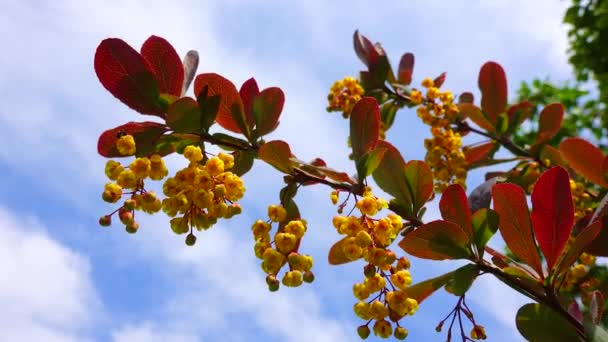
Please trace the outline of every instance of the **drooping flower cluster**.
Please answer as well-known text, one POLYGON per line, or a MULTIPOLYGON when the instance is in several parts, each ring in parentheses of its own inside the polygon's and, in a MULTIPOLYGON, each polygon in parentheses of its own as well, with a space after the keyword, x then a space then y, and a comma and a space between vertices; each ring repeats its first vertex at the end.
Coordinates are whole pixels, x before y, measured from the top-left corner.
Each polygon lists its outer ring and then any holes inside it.
POLYGON ((349 117, 355 104, 360 100, 364 93, 364 89, 356 79, 352 77, 345 77, 344 79, 336 81, 332 86, 328 95, 328 104, 327 111, 338 111, 342 112, 345 118, 349 117))
POLYGON ((298 287, 304 282, 311 283, 314 279, 314 275, 311 270, 313 263, 313 258, 309 255, 303 255, 298 252, 300 242, 307 229, 307 224, 305 220, 297 219, 287 221, 287 211, 282 205, 271 205, 268 208, 268 221, 258 220, 252 225, 252 231, 255 242, 254 249, 256 257, 262 260, 261 267, 267 275, 266 280, 269 290, 274 292, 278 290, 281 282, 288 287, 298 287), (278 280, 278 274, 286 264, 290 268, 284 273, 281 281, 278 280), (274 235, 273 240, 271 237, 272 223, 278 223, 279 227, 274 235))
POLYGON ((585 292, 590 292, 595 289, 593 278, 588 278, 589 271, 594 265, 596 261, 596 256, 582 252, 576 264, 571 267, 566 275, 565 281, 562 290, 567 291, 573 291, 577 289, 581 289, 581 293, 584 297, 585 292))
MULTIPOLYGON (((371 332, 369 325, 373 322, 373 330, 375 335, 386 339, 392 335, 399 339, 404 339, 408 334, 407 330, 399 324, 399 320, 406 315, 413 315, 418 308, 418 302, 413 298, 409 298, 406 292, 407 287, 413 282, 409 271, 410 263, 406 257, 399 258, 389 247, 403 227, 402 217, 392 213, 385 217, 378 219, 373 218, 380 210, 387 207, 387 202, 374 196, 368 188, 362 198, 357 201, 356 206, 362 215, 360 217, 354 216, 336 216, 333 220, 333 225, 341 235, 345 236, 341 243, 342 253, 349 260, 363 259, 367 264, 364 268, 365 278, 363 282, 354 284, 353 289, 354 296, 359 300, 354 307, 355 314, 368 322, 358 328, 359 335, 363 338, 367 338, 371 332), (391 322, 395 322, 394 330, 391 322)), ((332 202, 337 203, 336 195, 332 192, 332 202)))
MULTIPOLYGON (((158 212, 161 208, 161 201, 153 191, 146 191, 144 184, 145 179, 160 180, 166 176, 168 171, 163 160, 159 155, 156 154, 149 157, 139 157, 134 160, 126 167, 114 160, 109 160, 105 166, 105 174, 112 182, 106 183, 102 196, 103 200, 110 203, 115 203, 119 201, 123 195, 130 195, 130 197, 124 201, 123 206, 114 212, 108 215, 102 216, 99 221, 102 226, 109 226, 111 223, 111 216, 117 212, 120 220, 124 224, 127 231, 131 233, 135 233, 140 225, 135 221, 135 210, 143 211, 149 214, 158 212)), ((126 156, 133 155, 136 150, 135 141, 131 135, 124 135, 117 140, 116 147, 118 152, 126 156)))
POLYGON ((243 182, 240 177, 229 171, 234 166, 234 159, 232 155, 224 153, 220 153, 216 156, 209 158, 203 163, 203 154, 200 147, 190 145, 185 148, 183 155, 189 162, 188 166, 176 172, 174 176, 167 179, 163 186, 163 192, 166 197, 162 202, 162 209, 168 216, 173 217, 170 222, 172 230, 178 234, 190 233, 187 238, 187 244, 193 244, 195 240, 192 230, 193 227, 199 230, 207 229, 217 222, 218 218, 229 218, 241 213, 242 209, 236 201, 243 197, 245 190, 243 182))
POLYGON ((461 135, 456 131, 452 129, 452 123, 457 119, 459 112, 458 108, 454 102, 454 95, 449 91, 441 91, 429 77, 422 81, 422 85, 426 90, 426 94, 422 94, 421 90, 413 89, 410 94, 410 98, 413 104, 418 105, 417 114, 425 124, 431 126, 431 132, 433 137, 424 141, 427 152, 425 159, 432 171, 435 182, 435 191, 441 192, 448 186, 454 183, 465 186, 467 171, 466 159, 462 147, 461 135))

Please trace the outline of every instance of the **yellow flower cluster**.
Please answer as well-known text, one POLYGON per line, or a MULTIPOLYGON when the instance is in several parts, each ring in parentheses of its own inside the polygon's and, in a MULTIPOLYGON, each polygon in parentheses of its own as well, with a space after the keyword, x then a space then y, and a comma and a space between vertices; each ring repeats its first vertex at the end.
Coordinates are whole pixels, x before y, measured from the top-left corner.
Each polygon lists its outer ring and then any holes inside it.
MULTIPOLYGON (((129 232, 133 233, 137 231, 138 225, 134 219, 134 211, 139 210, 148 213, 153 213, 158 212, 161 208, 161 202, 153 191, 146 191, 144 187, 144 180, 148 178, 155 180, 161 180, 167 175, 168 171, 164 162, 160 155, 155 154, 149 157, 142 157, 136 158, 127 168, 119 162, 110 159, 105 166, 105 174, 112 182, 107 183, 102 194, 102 199, 107 202, 112 203, 116 203, 122 198, 124 189, 132 191, 124 193, 131 195, 129 199, 125 200, 123 206, 117 210, 119 218, 129 232)), ((120 153, 124 155, 131 155, 135 153, 135 143, 134 138, 130 135, 124 135, 117 140, 116 146, 120 153)), ((101 217, 100 224, 103 226, 110 226, 112 214, 101 217)))
POLYGON ((309 255, 303 255, 298 253, 299 244, 307 229, 307 224, 305 220, 300 219, 287 221, 287 211, 282 205, 270 205, 268 208, 268 214, 269 220, 265 221, 261 220, 257 220, 252 226, 252 231, 255 242, 254 249, 256 257, 262 260, 261 268, 267 274, 266 281, 270 291, 278 291, 280 283, 277 277, 279 272, 287 263, 289 270, 284 273, 282 280, 283 285, 290 287, 298 287, 304 282, 311 283, 314 279, 314 275, 311 270, 313 263, 313 258, 309 255), (278 223, 279 227, 272 240, 270 234, 273 222, 278 223))
POLYGON ((579 182, 575 182, 574 180, 570 179, 570 185, 574 204, 575 212, 575 219, 578 220, 587 215, 592 213, 594 209, 592 208, 593 202, 592 198, 586 191, 584 184, 579 182))
POLYGON ((350 114, 354 106, 361 98, 364 94, 364 90, 358 81, 352 77, 345 77, 344 79, 336 81, 332 86, 328 95, 328 105, 327 110, 328 112, 335 111, 339 111, 343 112, 343 115, 346 119, 350 114))
POLYGON ((235 174, 229 171, 234 166, 234 158, 231 154, 221 153, 208 159, 203 164, 203 154, 200 147, 191 145, 184 148, 183 156, 190 162, 188 166, 176 172, 175 176, 167 179, 163 186, 163 192, 166 197, 162 202, 162 209, 168 216, 173 217, 170 222, 172 230, 178 234, 190 233, 186 244, 193 244, 195 240, 192 234, 192 228, 207 229, 217 222, 217 218, 229 218, 241 213, 242 209, 236 201, 243 197, 245 190, 242 180, 235 174))
POLYGON ((457 119, 459 112, 458 108, 454 102, 454 95, 449 91, 441 91, 434 85, 434 81, 428 77, 422 81, 422 85, 426 90, 426 95, 414 88, 410 94, 410 100, 414 105, 418 105, 417 114, 423 122, 431 127, 432 139, 425 139, 424 145, 427 150, 425 160, 432 170, 435 182, 435 191, 442 192, 449 184, 456 183, 465 186, 467 171, 466 159, 462 147, 461 135, 452 129, 451 124, 457 119))
MULTIPOLYGON (((365 279, 362 283, 356 283, 353 287, 353 294, 359 300, 354 307, 355 314, 362 319, 369 320, 367 324, 360 326, 357 331, 362 338, 366 338, 371 332, 368 326, 374 320, 373 329, 375 335, 385 339, 392 335, 398 339, 405 339, 408 334, 407 330, 399 325, 399 320, 406 315, 413 315, 418 308, 418 302, 414 299, 408 297, 405 291, 412 282, 412 278, 409 271, 410 263, 406 257, 397 258, 396 254, 388 248, 403 227, 403 221, 401 217, 392 213, 380 219, 373 218, 379 211, 388 206, 385 200, 376 197, 371 193, 371 189, 367 188, 363 196, 356 203, 356 207, 361 213, 361 217, 351 216, 335 216, 332 222, 338 233, 345 236, 341 243, 342 253, 346 258, 354 261, 362 258, 367 264, 364 269, 365 279), (367 301, 368 298, 377 293, 371 300, 367 301), (394 331, 391 321, 396 323, 394 331)), ((337 203, 337 193, 332 193, 332 202, 337 203)))
POLYGON ((474 325, 470 333, 471 338, 474 340, 483 340, 487 339, 487 336, 485 332, 485 328, 483 326, 479 325, 474 325))

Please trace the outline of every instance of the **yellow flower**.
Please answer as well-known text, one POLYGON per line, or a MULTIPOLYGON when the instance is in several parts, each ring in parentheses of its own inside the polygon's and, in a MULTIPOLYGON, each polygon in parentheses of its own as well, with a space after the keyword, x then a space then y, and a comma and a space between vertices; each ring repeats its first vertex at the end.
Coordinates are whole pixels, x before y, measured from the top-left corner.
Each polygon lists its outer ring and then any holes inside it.
POLYGON ((371 216, 375 215, 378 210, 376 198, 369 196, 361 199, 356 203, 357 208, 365 215, 371 216))
POLYGON ((411 273, 407 270, 401 270, 391 275, 391 280, 393 284, 397 287, 402 290, 406 290, 406 289, 412 282, 411 273))
POLYGON ((184 157, 190 161, 192 163, 196 163, 202 160, 203 158, 202 149, 198 146, 190 145, 185 148, 183 153, 184 157))
POLYGON ((301 272, 296 270, 297 271, 292 271, 286 272, 283 278, 282 282, 285 286, 292 287, 297 287, 301 285, 303 280, 303 277, 301 272))
POLYGON ((475 325, 471 331, 470 335, 472 339, 478 340, 481 339, 485 340, 487 338, 484 327, 480 325, 475 325))
POLYGON ((381 320, 388 315, 388 308, 382 302, 378 300, 374 300, 370 305, 370 309, 369 311, 371 315, 374 319, 381 320))
POLYGON ((376 322, 373 327, 374 334, 379 337, 383 338, 387 338, 391 336, 392 332, 392 325, 387 321, 383 319, 376 321, 376 322))
POLYGON ((163 160, 160 155, 156 154, 154 154, 149 158, 150 160, 150 168, 149 177, 153 180, 160 180, 167 176, 168 172, 168 170, 163 160))
POLYGON ((123 135, 117 140, 116 145, 118 152, 122 155, 126 156, 135 154, 136 150, 136 146, 134 138, 132 135, 123 135))
POLYGON ((113 183, 107 183, 104 188, 104 192, 102 193, 102 197, 104 201, 111 203, 115 203, 116 202, 121 198, 122 194, 122 188, 120 185, 113 183))
POLYGON ((147 178, 151 169, 151 164, 149 159, 145 157, 141 158, 137 158, 131 163, 129 167, 136 177, 141 178, 147 178))
POLYGON ((129 189, 133 189, 136 188, 137 184, 137 178, 133 171, 129 169, 126 169, 120 173, 117 179, 117 183, 123 188, 129 189))
POLYGON ((297 238, 294 234, 288 233, 277 233, 275 236, 275 243, 278 250, 283 253, 286 254, 292 251, 295 247, 297 243, 297 238))
POLYGON ((290 233, 296 236, 297 239, 301 239, 306 231, 306 225, 300 220, 292 220, 294 221, 290 221, 285 227, 284 230, 286 233, 290 233))
POLYGON ((228 170, 232 168, 234 165, 234 157, 233 155, 221 152, 216 156, 224 163, 224 170, 228 170))
POLYGON ((111 180, 116 180, 121 172, 125 169, 124 168, 120 163, 113 160, 108 160, 105 166, 105 173, 107 177, 111 180))
POLYGON ((424 88, 429 88, 434 86, 434 80, 428 77, 426 78, 424 78, 421 84, 424 88))
POLYGON ((270 205, 268 208, 268 215, 270 219, 274 222, 281 222, 285 220, 287 215, 287 213, 285 209, 282 205, 270 205))
POLYGON ((421 104, 423 100, 423 96, 421 92, 417 90, 413 89, 410 94, 410 99, 412 103, 412 104, 417 105, 421 104))

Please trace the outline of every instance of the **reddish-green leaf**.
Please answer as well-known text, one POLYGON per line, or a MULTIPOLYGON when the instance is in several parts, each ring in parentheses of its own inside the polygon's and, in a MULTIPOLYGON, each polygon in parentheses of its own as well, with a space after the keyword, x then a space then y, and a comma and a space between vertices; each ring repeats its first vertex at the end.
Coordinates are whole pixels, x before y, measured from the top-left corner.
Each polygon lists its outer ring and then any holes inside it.
POLYGON ((178 133, 201 133, 202 129, 202 114, 197 101, 189 97, 184 97, 171 104, 167 113, 166 123, 172 130, 178 133))
POLYGON ((542 174, 538 179, 534 187, 531 197, 532 206, 533 206, 531 217, 535 235, 539 245, 546 259, 549 271, 551 272, 555 263, 562 252, 567 242, 573 227, 574 221, 574 211, 568 173, 564 168, 558 166, 550 169, 542 174))
POLYGON ((496 232, 498 228, 498 216, 495 211, 487 208, 483 208, 476 211, 471 217, 471 221, 473 228, 474 241, 480 256, 483 257, 485 247, 488 242, 496 232))
POLYGON ((448 221, 436 220, 418 227, 412 232, 406 235, 399 245, 402 249, 409 254, 420 258, 433 260, 456 259, 468 259, 472 257, 469 237, 460 226, 448 221))
POLYGON ((376 148, 364 154, 356 163, 357 172, 360 178, 364 178, 373 173, 380 164, 385 153, 387 149, 380 148, 376 148))
POLYGON ((419 304, 427 298, 436 291, 443 287, 447 282, 451 279, 454 272, 450 272, 440 276, 409 286, 405 291, 408 297, 416 300, 419 304))
POLYGON ((443 192, 439 205, 443 219, 456 224, 461 227, 467 235, 470 241, 473 236, 473 232, 471 222, 471 213, 466 194, 461 185, 457 184, 449 185, 443 192))
POLYGON ((350 138, 355 161, 359 160, 366 153, 374 149, 378 141, 380 120, 380 111, 376 99, 369 97, 364 97, 356 103, 350 115, 350 138))
POLYGON ((589 306, 589 311, 590 311, 593 324, 599 325, 602 320, 602 316, 604 308, 604 297, 599 290, 594 290, 591 296, 591 300, 589 306))
POLYGON ((473 146, 468 147, 465 151, 465 156, 467 164, 470 165, 474 164, 489 157, 494 150, 495 152, 496 144, 492 141, 487 142, 473 146))
POLYGON ((482 95, 481 102, 481 108, 492 124, 496 123, 498 115, 506 111, 507 101, 507 82, 504 70, 500 65, 494 62, 487 62, 482 67, 479 73, 478 85, 482 95))
POLYGON ((387 149, 379 165, 373 173, 373 178, 380 188, 397 199, 407 211, 408 215, 412 214, 412 200, 404 172, 405 162, 399 151, 394 146, 384 140, 378 141, 377 148, 387 149))
POLYGON ((538 134, 536 140, 536 144, 544 143, 548 141, 555 136, 561 127, 562 122, 564 114, 564 107, 559 103, 554 103, 546 106, 541 112, 539 118, 539 123, 538 134))
POLYGON ((184 78, 184 68, 179 56, 171 44, 163 38, 156 36, 150 36, 143 44, 141 50, 141 54, 147 61, 151 67, 157 79, 160 93, 168 93, 179 97, 181 95, 184 78))
POLYGON ((469 289, 479 274, 479 270, 476 265, 472 264, 468 264, 461 267, 454 271, 451 278, 445 288, 450 288, 450 292, 457 296, 461 296, 465 294, 469 289))
POLYGON ((340 265, 354 261, 345 256, 343 249, 347 236, 334 244, 330 249, 328 256, 328 261, 330 265, 340 265))
POLYGON ((494 209, 499 215, 499 229, 504 241, 511 251, 534 269, 540 275, 542 275, 542 268, 540 258, 537 252, 531 225, 525 192, 522 188, 514 184, 508 183, 495 184, 492 190, 492 196, 494 205, 494 209))
POLYGON ((204 74, 200 74, 195 78, 194 85, 194 91, 197 98, 201 90, 206 86, 208 86, 208 96, 219 95, 221 96, 218 113, 216 120, 219 125, 230 131, 238 133, 244 133, 239 126, 239 123, 234 121, 233 114, 233 110, 236 112, 244 113, 243 106, 239 93, 233 83, 220 75, 213 73, 208 73, 204 74))
POLYGON ((539 154, 540 159, 543 160, 548 159, 551 165, 563 165, 561 166, 567 165, 567 163, 562 156, 561 152, 557 149, 552 146, 547 144, 547 145, 542 146, 542 147, 539 154))
POLYGON ((604 159, 604 155, 599 148, 585 140, 580 138, 569 138, 561 142, 560 146, 560 150, 563 156, 571 167, 578 173, 592 182, 605 188, 608 188, 608 184, 603 176, 602 167, 604 159))
POLYGON ((569 268, 578 258, 584 250, 587 245, 597 237, 602 227, 601 221, 596 221, 589 226, 585 228, 575 237, 573 241, 568 247, 567 251, 561 256, 560 260, 556 269, 558 274, 569 269, 569 268))
POLYGON ((398 79, 400 83, 404 85, 408 85, 411 83, 412 79, 414 64, 415 59, 413 53, 405 53, 401 58, 399 65, 398 74, 398 79))
POLYGON ((112 95, 131 108, 143 114, 157 115, 164 118, 164 112, 158 99, 159 95, 158 83, 150 66, 144 58, 135 50, 124 41, 116 38, 110 38, 102 41, 95 52, 94 65, 95 71, 101 83, 112 95))
POLYGON ((279 118, 281 114, 285 100, 283 91, 278 86, 265 89, 256 96, 253 105, 253 111, 256 124, 256 128, 257 136, 263 136, 275 130, 279 122, 279 118))
POLYGON ((416 160, 411 160, 405 164, 404 171, 413 206, 413 212, 418 213, 419 209, 423 207, 433 194, 433 179, 432 172, 429 166, 424 162, 416 160))
POLYGON ((290 173, 293 169, 292 163, 290 159, 292 156, 289 145, 285 142, 280 140, 275 140, 266 143, 259 148, 258 157, 262 160, 268 163, 280 171, 286 173, 290 173))
POLYGON ((154 152, 157 142, 163 133, 167 131, 167 127, 163 124, 152 122, 129 122, 125 124, 106 131, 101 134, 98 141, 98 153, 103 156, 108 158, 123 157, 118 151, 116 147, 116 141, 123 135, 128 134, 133 136, 136 143, 136 156, 142 156, 154 152))
POLYGON ((433 83, 435 87, 440 88, 443 84, 445 82, 446 76, 446 72, 443 72, 433 80, 433 83))
POLYGON ((459 103, 458 106, 460 111, 460 115, 464 118, 468 118, 476 124, 481 128, 489 132, 495 132, 495 127, 481 111, 480 108, 471 103, 459 103))
POLYGON ((255 118, 253 113, 253 109, 254 101, 260 92, 257 83, 253 77, 243 83, 239 91, 239 94, 241 98, 249 127, 253 127, 255 124, 255 118))

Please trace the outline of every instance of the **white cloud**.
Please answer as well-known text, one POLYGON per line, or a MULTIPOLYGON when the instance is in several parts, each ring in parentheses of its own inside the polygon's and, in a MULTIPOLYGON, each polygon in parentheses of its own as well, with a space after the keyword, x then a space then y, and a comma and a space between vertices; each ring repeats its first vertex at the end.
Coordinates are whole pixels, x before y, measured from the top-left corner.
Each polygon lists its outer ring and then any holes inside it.
POLYGON ((82 333, 100 316, 101 307, 90 277, 90 267, 86 258, 49 237, 44 228, 34 219, 13 214, 0 206, 0 292, 0 329, 3 341, 79 341, 84 339, 82 333))

